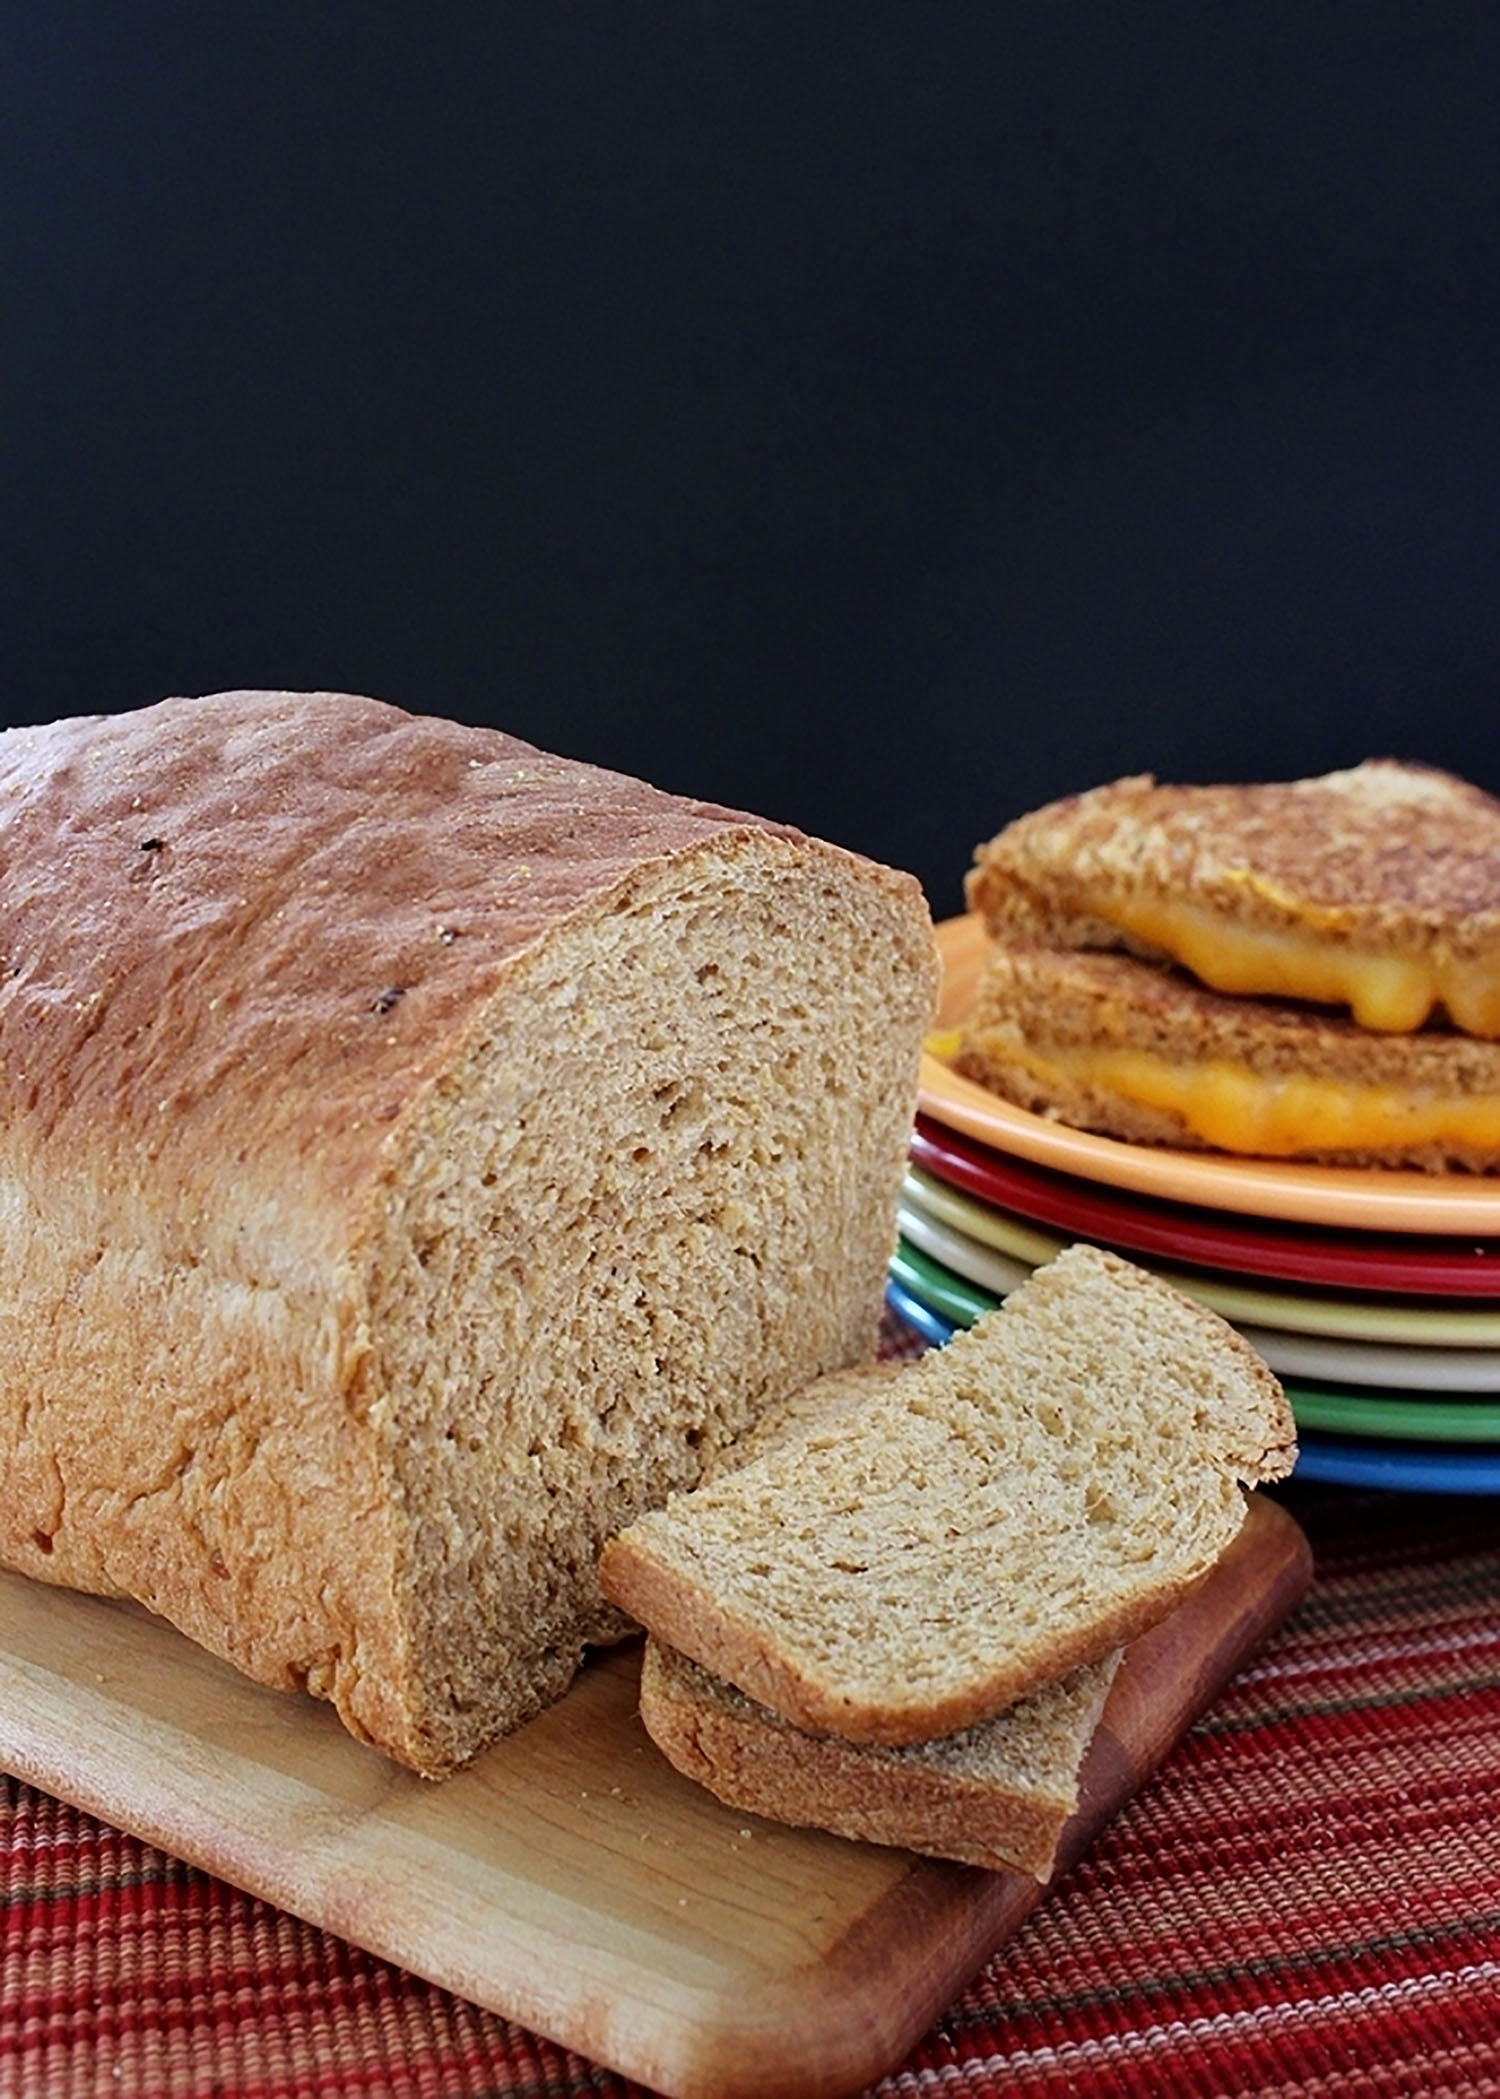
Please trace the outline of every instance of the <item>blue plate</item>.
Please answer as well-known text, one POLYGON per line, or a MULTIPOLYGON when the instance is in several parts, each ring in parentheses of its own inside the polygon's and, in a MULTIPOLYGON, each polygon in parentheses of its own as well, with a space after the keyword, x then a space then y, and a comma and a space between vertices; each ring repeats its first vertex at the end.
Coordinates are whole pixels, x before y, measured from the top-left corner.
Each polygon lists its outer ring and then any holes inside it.
POLYGON ((1369 1442, 1301 1435, 1294 1479, 1411 1492, 1454 1494, 1500 1494, 1500 1453, 1493 1450, 1369 1442))
POLYGON ((885 1293, 887 1306, 933 1346, 941 1346, 951 1339, 956 1329, 894 1280, 888 1280, 885 1293))

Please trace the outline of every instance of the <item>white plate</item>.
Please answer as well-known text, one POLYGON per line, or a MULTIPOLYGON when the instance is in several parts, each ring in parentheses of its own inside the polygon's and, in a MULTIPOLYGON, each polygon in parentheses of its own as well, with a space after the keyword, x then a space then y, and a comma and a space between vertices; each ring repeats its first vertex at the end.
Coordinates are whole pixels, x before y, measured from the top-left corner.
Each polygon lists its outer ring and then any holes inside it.
POLYGON ((1356 1342, 1289 1333, 1236 1322, 1237 1328, 1278 1375, 1394 1389, 1470 1393, 1500 1392, 1500 1351, 1431 1349, 1356 1342))

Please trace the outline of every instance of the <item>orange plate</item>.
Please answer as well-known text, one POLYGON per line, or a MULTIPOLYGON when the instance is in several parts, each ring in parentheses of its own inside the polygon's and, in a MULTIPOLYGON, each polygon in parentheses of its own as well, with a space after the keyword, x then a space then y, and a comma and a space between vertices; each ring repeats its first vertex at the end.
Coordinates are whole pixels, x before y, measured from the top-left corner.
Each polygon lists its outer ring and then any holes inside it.
MULTIPOLYGON (((923 1059, 918 1103, 925 1114, 997 1150, 1094 1182, 1210 1208, 1326 1226, 1415 1233, 1500 1237, 1500 1182, 1460 1175, 1289 1164, 1134 1145, 1068 1127, 1019 1108, 954 1072, 930 1052, 923 1059)), ((937 1025, 940 1030, 957 1026, 968 1008, 989 945, 980 918, 971 914, 942 923, 936 931, 943 962, 943 984, 937 1025)))

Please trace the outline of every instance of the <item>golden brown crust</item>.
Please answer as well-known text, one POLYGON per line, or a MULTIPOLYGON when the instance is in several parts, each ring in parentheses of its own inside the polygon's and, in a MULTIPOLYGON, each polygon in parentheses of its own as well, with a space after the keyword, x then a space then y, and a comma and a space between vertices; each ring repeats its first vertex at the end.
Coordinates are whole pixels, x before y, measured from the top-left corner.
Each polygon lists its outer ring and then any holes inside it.
MULTIPOLYGON (((1025 946, 996 949, 983 968, 954 1068, 1031 1111, 1132 1142, 1211 1149, 1177 1112, 1130 1099, 1100 1083, 1071 1075, 1048 1060, 1075 1051, 1136 1050, 1186 1069, 1220 1059, 1270 1081, 1309 1077, 1427 1097, 1463 1100, 1500 1095, 1500 1044, 1434 1027, 1411 1035, 1386 1035, 1293 1002, 1234 997, 1208 991, 1177 970, 1122 955, 1025 946)), ((1305 1147, 1294 1154, 1312 1161, 1490 1172, 1500 1170, 1500 1155, 1485 1146, 1422 1142, 1377 1149, 1305 1147)))
POLYGON ((423 717, 352 695, 225 693, 0 735, 0 848, 5 874, 0 992, 0 1096, 43 1144, 87 1154, 102 1130, 134 1175, 141 1159, 166 1178, 206 1151, 219 1160, 250 1152, 267 1175, 288 1171, 344 1192, 369 1181, 395 1122, 450 1058, 454 1042, 518 956, 552 929, 621 895, 638 869, 750 831, 804 844, 796 832, 545 753, 501 733, 423 717))
POLYGON ((1128 945, 1099 914, 1121 897, 1190 901, 1234 924, 1274 931, 1311 931, 1330 944, 1356 944, 1372 953, 1430 955, 1437 944, 1455 959, 1500 959, 1500 802, 1473 785, 1433 769, 1391 761, 1371 761, 1316 779, 1260 785, 1171 786, 1142 774, 1064 798, 1018 819, 977 850, 966 886, 970 908, 983 913, 995 938, 1072 945, 1128 945))

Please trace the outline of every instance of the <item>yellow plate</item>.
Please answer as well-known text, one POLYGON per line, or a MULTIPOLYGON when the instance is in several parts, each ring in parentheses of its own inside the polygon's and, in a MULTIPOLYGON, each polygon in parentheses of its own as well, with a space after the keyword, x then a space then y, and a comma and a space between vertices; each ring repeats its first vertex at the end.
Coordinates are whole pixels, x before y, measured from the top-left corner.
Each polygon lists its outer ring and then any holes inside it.
MULTIPOLYGON (((1139 1146, 1072 1128, 1021 1109, 953 1071, 930 1051, 923 1059, 918 1101, 922 1113, 984 1144, 1047 1168, 1103 1184, 1204 1207, 1333 1227, 1416 1233, 1500 1237, 1500 1179, 1248 1160, 1225 1154, 1139 1146)), ((981 920, 972 914, 945 922, 936 929, 944 972, 937 1031, 956 1027, 969 1006, 988 946, 981 920)))

